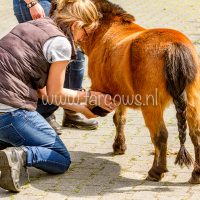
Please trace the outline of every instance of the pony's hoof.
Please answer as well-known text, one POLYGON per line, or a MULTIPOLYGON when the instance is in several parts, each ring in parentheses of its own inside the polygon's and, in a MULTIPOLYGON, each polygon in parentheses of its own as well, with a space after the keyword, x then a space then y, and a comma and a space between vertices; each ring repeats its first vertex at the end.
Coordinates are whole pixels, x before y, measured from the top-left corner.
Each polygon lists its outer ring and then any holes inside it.
POLYGON ((161 180, 164 176, 164 173, 158 173, 154 171, 150 171, 148 174, 147 178, 146 179, 146 180, 151 181, 157 182, 161 180))
POLYGON ((188 182, 191 184, 200 184, 200 177, 198 176, 192 176, 188 182))
POLYGON ((155 177, 153 177, 149 175, 146 177, 147 182, 148 181, 158 182, 162 179, 161 178, 159 179, 155 177))
POLYGON ((127 148, 125 144, 123 145, 119 144, 115 144, 114 142, 113 147, 113 151, 114 155, 123 155, 125 152, 127 148))

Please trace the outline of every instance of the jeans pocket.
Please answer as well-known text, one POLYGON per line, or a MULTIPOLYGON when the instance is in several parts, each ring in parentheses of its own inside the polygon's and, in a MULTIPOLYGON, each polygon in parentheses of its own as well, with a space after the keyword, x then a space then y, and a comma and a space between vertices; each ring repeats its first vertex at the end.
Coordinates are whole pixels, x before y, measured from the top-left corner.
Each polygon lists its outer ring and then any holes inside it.
POLYGON ((12 144, 14 146, 19 146, 23 145, 25 140, 19 133, 13 125, 14 124, 10 124, 0 128, 0 140, 7 143, 12 144))

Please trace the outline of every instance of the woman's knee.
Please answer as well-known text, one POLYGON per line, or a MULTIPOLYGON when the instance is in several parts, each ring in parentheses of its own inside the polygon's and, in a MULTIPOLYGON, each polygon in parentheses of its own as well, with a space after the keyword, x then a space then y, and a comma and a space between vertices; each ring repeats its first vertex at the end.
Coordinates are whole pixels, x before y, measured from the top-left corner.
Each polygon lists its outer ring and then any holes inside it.
POLYGON ((69 168, 71 164, 71 160, 70 157, 68 158, 66 158, 64 163, 61 164, 63 165, 58 168, 60 169, 54 170, 54 174, 62 174, 66 172, 69 168))
POLYGON ((66 158, 66 162, 65 167, 63 173, 67 171, 69 168, 71 164, 71 160, 70 156, 67 160, 66 158))
POLYGON ((65 146, 64 145, 63 151, 61 155, 63 156, 65 161, 63 163, 62 162, 63 166, 60 173, 65 173, 69 168, 71 164, 71 157, 69 153, 69 152, 65 146))

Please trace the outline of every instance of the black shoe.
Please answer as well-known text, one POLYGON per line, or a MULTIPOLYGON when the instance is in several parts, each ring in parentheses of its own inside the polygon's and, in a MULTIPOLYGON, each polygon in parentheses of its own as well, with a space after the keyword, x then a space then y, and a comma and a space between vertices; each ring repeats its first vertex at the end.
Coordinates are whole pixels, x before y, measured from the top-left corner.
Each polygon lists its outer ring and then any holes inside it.
POLYGON ((0 187, 6 190, 14 192, 19 192, 21 188, 21 186, 26 182, 24 181, 28 181, 28 175, 26 169, 26 153, 22 148, 18 147, 9 147, 5 149, 0 151, 0 187))
POLYGON ((64 127, 71 127, 83 130, 93 130, 98 128, 98 123, 97 121, 92 119, 88 119, 84 117, 80 116, 80 114, 70 110, 64 109, 64 113, 62 125, 64 127))
POLYGON ((58 135, 61 135, 63 132, 62 128, 58 122, 56 122, 56 119, 54 114, 51 115, 47 118, 46 119, 47 121, 50 125, 55 131, 58 135))

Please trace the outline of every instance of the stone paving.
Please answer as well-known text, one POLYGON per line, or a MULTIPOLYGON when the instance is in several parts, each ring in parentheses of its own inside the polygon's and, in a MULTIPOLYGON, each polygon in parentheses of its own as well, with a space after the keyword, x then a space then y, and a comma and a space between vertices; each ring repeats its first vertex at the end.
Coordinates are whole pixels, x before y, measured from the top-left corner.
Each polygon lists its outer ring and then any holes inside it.
MULTIPOLYGON (((65 133, 61 137, 71 153, 72 160, 72 164, 68 172, 62 175, 50 176, 45 173, 35 169, 30 169, 31 183, 24 186, 23 190, 18 194, 12 194, 0 189, 0 199, 5 200, 22 200, 26 199, 33 200, 83 200, 87 199, 96 200, 141 200, 146 199, 195 200, 200 198, 200 185, 191 185, 187 183, 191 173, 192 169, 185 168, 181 169, 174 165, 175 155, 179 148, 179 144, 177 130, 174 107, 170 106, 165 113, 166 124, 169 132, 168 151, 168 167, 169 171, 165 176, 162 181, 158 183, 150 182, 145 180, 148 171, 152 164, 153 157, 152 153, 153 147, 150 140, 149 133, 145 125, 140 111, 129 110, 128 114, 126 130, 126 136, 127 150, 125 155, 117 156, 112 156, 112 145, 115 135, 115 128, 112 122, 112 113, 105 118, 98 118, 100 126, 96 131, 83 131, 71 129, 65 129, 65 133)), ((138 24, 147 27, 167 27, 177 29, 185 33, 194 43, 200 53, 200 0, 112 0, 112 2, 120 4, 125 9, 135 16, 138 24)), ((13 15, 11 0, 1 0, 0 9, 0 14, 1 18, 0 25, 0 38, 4 35, 17 23, 13 15)), ((188 136, 186 147, 193 153, 193 147, 188 136)), ((60 123, 62 118, 62 110, 60 109, 56 114, 60 123)), ((90 81, 85 74, 84 86, 89 87, 90 81)))

